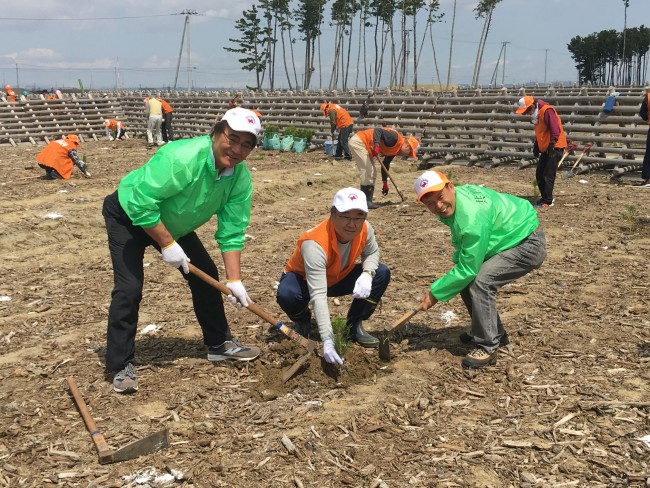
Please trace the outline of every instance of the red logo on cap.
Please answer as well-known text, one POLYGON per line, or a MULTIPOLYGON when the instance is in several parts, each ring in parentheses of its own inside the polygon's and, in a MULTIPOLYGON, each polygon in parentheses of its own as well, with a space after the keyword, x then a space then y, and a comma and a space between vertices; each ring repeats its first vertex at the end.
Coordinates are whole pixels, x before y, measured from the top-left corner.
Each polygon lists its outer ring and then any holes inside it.
POLYGON ((254 124, 255 122, 254 118, 250 116, 247 116, 246 119, 247 120, 249 124, 254 124))
POLYGON ((359 197, 353 193, 348 196, 348 198, 352 201, 356 200, 359 197))
POLYGON ((428 180, 426 179, 422 179, 424 180, 421 180, 420 186, 421 188, 425 188, 428 184, 428 180))

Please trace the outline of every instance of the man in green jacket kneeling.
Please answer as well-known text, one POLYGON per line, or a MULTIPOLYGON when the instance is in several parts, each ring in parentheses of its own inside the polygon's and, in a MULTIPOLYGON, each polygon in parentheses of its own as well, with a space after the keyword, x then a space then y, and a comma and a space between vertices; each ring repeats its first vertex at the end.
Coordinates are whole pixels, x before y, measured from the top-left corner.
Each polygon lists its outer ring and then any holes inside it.
POLYGON ((259 356, 260 348, 242 345, 230 332, 220 292, 189 272, 189 262, 214 278, 219 279, 216 265, 194 231, 216 214, 218 223, 215 235, 223 259, 228 287, 233 294, 227 299, 237 305, 248 306, 249 297, 241 280, 240 259, 251 211, 252 181, 249 169, 242 163, 255 147, 261 130, 260 120, 252 111, 241 108, 234 108, 226 112, 221 120, 215 124, 210 135, 171 142, 159 149, 147 163, 126 175, 121 181, 117 191, 105 198, 103 208, 114 275, 114 285, 108 320, 106 359, 106 370, 114 372, 113 389, 120 393, 134 393, 138 388, 135 367, 135 337, 144 278, 143 259, 146 247, 153 246, 161 252, 163 261, 180 270, 191 290, 195 314, 202 330, 210 361, 232 360, 249 361, 259 356))
POLYGON ((452 246, 456 249, 451 260, 456 264, 451 270, 431 284, 421 303, 422 310, 427 310, 439 301, 446 302, 460 293, 471 318, 471 331, 460 335, 461 342, 474 346, 461 362, 463 367, 476 369, 496 363, 498 347, 510 343, 496 308, 496 293, 498 289, 540 267, 546 256, 546 243, 544 231, 539 225, 536 211, 527 200, 475 185, 464 185, 456 187, 444 174, 437 171, 427 171, 418 177, 414 185, 418 201, 450 228, 452 246))

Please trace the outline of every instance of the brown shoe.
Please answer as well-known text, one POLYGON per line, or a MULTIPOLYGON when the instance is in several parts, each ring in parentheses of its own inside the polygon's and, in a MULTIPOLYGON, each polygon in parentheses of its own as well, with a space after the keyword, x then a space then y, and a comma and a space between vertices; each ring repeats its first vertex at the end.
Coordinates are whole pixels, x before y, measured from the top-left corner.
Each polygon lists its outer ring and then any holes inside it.
POLYGON ((497 353, 496 349, 493 353, 489 353, 480 347, 475 347, 472 351, 467 354, 463 359, 461 363, 464 368, 471 369, 479 369, 491 365, 496 364, 497 358, 497 353))

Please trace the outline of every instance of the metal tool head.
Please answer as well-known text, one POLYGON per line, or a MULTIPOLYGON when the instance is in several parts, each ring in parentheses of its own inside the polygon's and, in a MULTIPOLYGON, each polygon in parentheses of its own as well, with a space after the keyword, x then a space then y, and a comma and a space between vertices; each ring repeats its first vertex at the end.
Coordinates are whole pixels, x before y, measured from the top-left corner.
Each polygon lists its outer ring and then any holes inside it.
POLYGON ((380 339, 378 350, 379 358, 384 361, 391 361, 390 348, 390 332, 385 332, 380 339))
POLYGON ((302 366, 310 357, 313 349, 308 351, 304 354, 289 368, 283 372, 282 378, 282 382, 285 383, 295 375, 302 366))
POLYGON ((130 460, 135 458, 153 453, 169 446, 168 428, 165 429, 133 442, 117 450, 99 453, 99 460, 100 464, 106 464, 120 462, 130 460))

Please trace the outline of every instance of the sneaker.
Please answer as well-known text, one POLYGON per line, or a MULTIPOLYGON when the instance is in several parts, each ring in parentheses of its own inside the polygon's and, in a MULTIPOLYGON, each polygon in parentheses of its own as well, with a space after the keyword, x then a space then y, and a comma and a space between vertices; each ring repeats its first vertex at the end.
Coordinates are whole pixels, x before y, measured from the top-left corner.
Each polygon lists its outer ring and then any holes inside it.
MULTIPOLYGON (((470 345, 473 344, 473 338, 469 333, 464 332, 459 335, 460 342, 466 345, 470 345)), ((505 333, 499 338, 499 343, 500 347, 508 346, 510 343, 507 333, 505 333)))
POLYGON ((642 181, 643 182, 639 185, 642 187, 646 187, 646 188, 650 187, 650 179, 649 179, 642 181))
POLYGON ((482 368, 486 366, 495 364, 497 360, 497 349, 493 353, 489 353, 480 347, 475 347, 472 351, 467 354, 463 359, 461 363, 463 368, 474 369, 478 369, 482 368))
POLYGON ((543 208, 553 207, 555 199, 550 204, 539 200, 535 205, 536 208, 545 209, 543 208))
POLYGON ((122 393, 127 394, 136 392, 138 389, 138 384, 134 367, 132 363, 128 363, 124 369, 115 374, 113 381, 113 389, 118 393, 122 393))
POLYGON ((251 361, 257 358, 260 353, 260 349, 254 346, 245 346, 241 344, 239 340, 234 337, 218 346, 209 346, 207 357, 209 361, 217 362, 227 360, 251 361))

